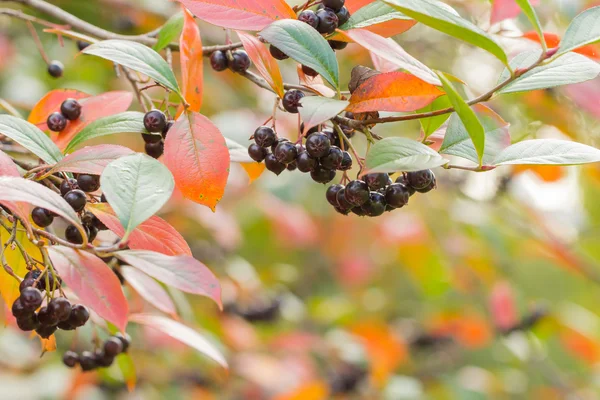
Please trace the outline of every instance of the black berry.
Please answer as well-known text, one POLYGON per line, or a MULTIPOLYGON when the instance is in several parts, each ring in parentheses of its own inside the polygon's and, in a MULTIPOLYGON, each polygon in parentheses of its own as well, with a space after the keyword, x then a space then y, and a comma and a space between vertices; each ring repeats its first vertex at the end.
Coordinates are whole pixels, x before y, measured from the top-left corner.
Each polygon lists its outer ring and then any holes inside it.
POLYGON ((324 8, 319 10, 318 10, 316 14, 319 20, 318 24, 317 29, 321 34, 331 34, 337 29, 339 21, 337 15, 332 9, 328 8, 324 8))
POLYGON ((342 161, 340 165, 339 170, 344 171, 350 170, 352 167, 353 161, 352 163, 352 158, 349 152, 345 151, 344 150, 342 161))
POLYGON ((60 108, 61 112, 65 118, 72 121, 77 120, 81 116, 82 108, 81 104, 75 99, 69 98, 62 103, 60 108))
POLYGON ((96 368, 97 366, 94 356, 91 352, 87 351, 83 351, 79 357, 79 363, 83 371, 90 371, 96 368))
POLYGON ((52 224, 54 218, 52 214, 47 210, 40 207, 36 207, 32 210, 32 214, 31 214, 33 222, 40 227, 44 228, 52 224))
POLYGON ((340 190, 336 195, 336 199, 338 206, 338 208, 344 211, 348 211, 352 209, 353 205, 347 200, 345 190, 340 190))
POLYGON ((282 105, 285 110, 290 113, 298 113, 298 108, 301 106, 300 101, 305 95, 302 91, 293 89, 295 90, 290 90, 286 92, 282 100, 282 105))
POLYGON ((38 319, 41 325, 46 326, 55 326, 60 322, 57 316, 49 311, 48 307, 44 306, 39 310, 38 315, 38 319))
POLYGON ((329 138, 326 134, 318 132, 310 135, 307 139, 305 144, 306 150, 309 155, 314 158, 320 158, 325 156, 328 154, 331 147, 331 142, 329 138))
POLYGON ((327 200, 331 205, 335 207, 339 207, 338 201, 337 200, 337 196, 338 192, 342 191, 345 189, 343 185, 339 184, 336 184, 329 187, 326 192, 326 198, 327 200))
POLYGON ((328 42, 330 46, 333 50, 341 50, 347 47, 348 43, 346 42, 334 40, 329 40, 328 42))
POLYGON ((386 202, 389 205, 395 208, 400 208, 404 206, 408 203, 410 197, 410 193, 408 188, 404 185, 399 183, 395 183, 387 187, 385 194, 386 202))
POLYGON ((69 324, 75 327, 79 327, 85 325, 89 318, 89 312, 87 308, 82 305, 78 304, 72 306, 70 315, 68 321, 69 324))
POLYGON ((242 50, 237 50, 232 53, 232 59, 229 65, 232 70, 239 73, 243 73, 247 71, 250 67, 251 63, 250 59, 246 52, 242 50))
POLYGON ((64 196, 65 201, 78 213, 84 209, 87 202, 87 198, 84 192, 81 190, 76 189, 69 192, 64 196))
POLYGON ((316 168, 317 164, 317 160, 311 157, 310 156, 307 152, 303 152, 298 155, 296 162, 299 171, 306 173, 313 171, 316 168))
POLYGON ((49 302, 47 307, 49 313, 55 315, 59 322, 62 322, 68 320, 70 316, 72 307, 70 302, 66 298, 62 297, 56 297, 49 302))
POLYGON ((145 129, 149 132, 156 133, 161 133, 166 126, 167 122, 166 116, 162 111, 158 110, 152 110, 144 115, 143 121, 145 129))
POLYGON ((70 351, 66 351, 63 356, 63 364, 68 367, 71 368, 75 367, 79 362, 79 357, 76 352, 70 351))
POLYGON ((262 147, 255 143, 254 143, 249 146, 248 151, 249 156, 255 161, 258 162, 262 162, 269 153, 268 150, 262 147))
POLYGON ((17 326, 23 331, 32 331, 36 329, 40 326, 39 322, 35 313, 34 313, 22 318, 17 318, 16 323, 17 321, 17 326))
POLYGON ((25 307, 22 302, 20 298, 17 298, 13 304, 11 310, 12 313, 15 318, 21 318, 32 315, 32 311, 25 307))
POLYGON ((271 153, 274 153, 275 150, 278 145, 283 142, 289 142, 289 140, 285 138, 279 138, 271 147, 271 153))
POLYGON ((69 330, 75 330, 76 328, 76 326, 72 325, 70 321, 71 321, 71 317, 68 321, 64 321, 59 323, 57 326, 59 329, 68 331, 69 330))
POLYGON ((54 60, 48 64, 47 70, 51 77, 58 78, 63 75, 64 66, 63 65, 60 61, 54 60))
POLYGON ((317 28, 319 24, 319 19, 317 15, 314 11, 310 10, 306 10, 301 12, 298 16, 298 20, 302 22, 304 22, 316 29, 318 29, 317 28))
POLYGON ((161 142, 163 138, 162 135, 158 134, 146 133, 142 133, 142 137, 145 143, 156 143, 161 142))
POLYGON ((170 120, 172 121, 168 121, 165 127, 161 133, 163 139, 166 139, 168 133, 171 128, 174 124, 174 121, 170 120))
POLYGON ((350 13, 346 7, 342 7, 339 11, 335 12, 338 18, 338 26, 343 26, 350 18, 350 13))
POLYGON ((276 175, 280 175, 286 167, 285 164, 281 163, 282 162, 277 161, 276 157, 271 153, 266 156, 265 161, 265 165, 268 170, 276 174, 276 175))
POLYGON ((88 47, 90 44, 86 42, 79 40, 76 43, 78 50, 81 51, 88 47))
POLYGON ((145 146, 145 150, 146 154, 153 158, 157 159, 161 157, 163 155, 164 151, 164 142, 160 141, 162 142, 154 143, 146 143, 145 146))
POLYGON ((225 52, 221 51, 216 51, 211 54, 210 59, 210 63, 212 68, 216 71, 224 71, 228 66, 228 60, 225 52))
POLYGON ((341 165, 343 158, 343 153, 341 149, 335 146, 331 146, 327 155, 321 158, 320 161, 321 166, 328 169, 337 170, 341 165))
POLYGON ((113 336, 118 339, 122 342, 123 347, 122 352, 122 353, 126 353, 128 350, 130 346, 131 342, 131 338, 127 333, 123 334, 119 332, 113 336))
MULTIPOLYGON (((315 133, 319 131, 319 126, 317 125, 318 126, 313 126, 313 127, 309 129, 306 136, 311 135, 309 134, 315 133)), ((304 132, 304 127, 305 129, 304 122, 302 122, 300 126, 300 131, 301 133, 304 132)))
POLYGON ((323 133, 326 134, 330 141, 333 146, 341 147, 340 137, 339 136, 337 132, 332 129, 328 128, 327 128, 323 130, 323 133))
POLYGON ((58 327, 54 326, 46 326, 42 325, 35 329, 35 330, 37 334, 41 337, 45 339, 49 338, 52 334, 54 334, 58 327))
POLYGON ((271 146, 277 142, 277 135, 273 129, 269 127, 265 126, 260 126, 262 127, 257 128, 254 134, 254 139, 255 143, 262 147, 267 148, 271 146))
POLYGON ((335 178, 336 174, 337 173, 333 170, 327 169, 322 167, 318 165, 317 167, 310 172, 311 177, 315 182, 325 184, 330 182, 335 178))
POLYGON ((96 226, 87 226, 88 232, 89 230, 88 236, 88 240, 89 242, 93 242, 96 238, 99 230, 98 229, 96 226))
POLYGON ((406 188, 410 196, 412 196, 416 191, 413 187, 409 185, 406 175, 403 174, 397 178, 395 182, 401 184, 403 184, 406 188))
POLYGON ((269 47, 270 53, 275 59, 280 60, 285 60, 289 58, 285 53, 276 47, 272 45, 269 47))
POLYGON ((369 199, 369 190, 368 186, 364 181, 360 180, 353 180, 346 185, 345 196, 349 203, 357 207, 361 206, 366 203, 369 199))
POLYGON ((311 77, 315 77, 319 75, 319 73, 310 67, 306 66, 307 65, 302 65, 302 70, 304 74, 311 77))
POLYGON ((60 191, 62 196, 64 197, 67 193, 71 191, 79 188, 77 181, 77 180, 69 178, 64 180, 63 181, 60 186, 60 191))
POLYGON ((42 303, 43 299, 42 293, 37 289, 32 287, 28 287, 23 290, 20 295, 20 299, 22 304, 25 309, 30 311, 34 311, 39 308, 42 303))
POLYGON ((48 129, 55 132, 59 132, 63 131, 66 127, 67 123, 67 119, 59 112, 55 112, 51 114, 50 114, 47 119, 47 123, 48 129))
POLYGON ((431 183, 426 187, 422 189, 417 189, 416 191, 420 193, 427 193, 437 187, 435 176, 433 176, 433 179, 431 183))
POLYGON ((98 367, 107 367, 111 366, 114 361, 114 356, 111 356, 100 350, 97 350, 94 354, 94 359, 98 367))
POLYGON ((297 164, 295 160, 285 166, 288 171, 293 171, 297 169, 297 164))
POLYGON ((366 182, 368 186, 371 191, 376 191, 384 188, 391 184, 392 184, 392 180, 387 173, 372 173, 364 175, 362 179, 366 182))
POLYGON ((297 152, 298 152, 296 147, 293 143, 289 142, 283 142, 278 144, 273 154, 278 162, 285 164, 288 164, 295 160, 297 156, 297 152))
POLYGON ((407 172, 406 177, 408 184, 416 190, 424 189, 430 186, 432 182, 434 182, 435 178, 433 172, 430 170, 420 170, 422 171, 407 172))
MULTIPOLYGON (((83 238, 81 234, 75 225, 70 225, 66 228, 65 233, 65 237, 67 241, 73 244, 83 244, 83 238)), ((88 229, 85 227, 84 225, 84 229, 88 229)))
POLYGON ((381 216, 386 210, 386 203, 385 196, 378 192, 370 192, 369 199, 366 203, 362 205, 362 209, 365 213, 367 215, 371 217, 381 216))
POLYGON ((85 192, 92 192, 97 191, 100 187, 100 183, 99 176, 95 175, 81 174, 77 177, 77 181, 79 188, 85 192))
POLYGON ((329 8, 337 12, 344 6, 345 2, 345 0, 323 0, 322 3, 324 7, 329 8))
POLYGON ((105 342, 103 347, 104 353, 105 354, 114 357, 119 354, 123 351, 123 343, 120 339, 116 338, 110 338, 105 342))

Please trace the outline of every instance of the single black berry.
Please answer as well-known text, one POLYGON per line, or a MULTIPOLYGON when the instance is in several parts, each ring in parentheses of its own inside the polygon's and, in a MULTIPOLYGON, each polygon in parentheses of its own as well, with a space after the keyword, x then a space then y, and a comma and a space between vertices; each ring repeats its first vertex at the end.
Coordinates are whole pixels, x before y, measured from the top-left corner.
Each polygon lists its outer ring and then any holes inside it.
POLYGON ((381 216, 386 210, 386 203, 385 196, 378 192, 370 192, 369 199, 366 203, 362 205, 362 209, 365 213, 367 215, 371 217, 381 216))
POLYGON ((369 199, 369 190, 368 186, 364 181, 360 180, 353 180, 346 185, 345 196, 349 203, 357 207, 361 206, 366 203, 369 199))
POLYGON ((298 108, 301 106, 300 101, 305 95, 302 91, 293 89, 295 90, 290 90, 286 92, 282 100, 282 105, 285 110, 290 113, 298 113, 298 108))
POLYGON ((88 47, 91 44, 80 40, 79 39, 76 43, 78 50, 81 51, 88 47))
POLYGON ((342 161, 340 165, 339 170, 344 171, 350 170, 352 167, 353 163, 352 158, 349 152, 345 151, 344 150, 342 161))
POLYGON ((336 195, 336 199, 338 206, 338 208, 345 212, 351 210, 354 206, 347 200, 345 192, 345 188, 344 190, 340 190, 336 195))
POLYGON ((318 163, 316 159, 312 158, 307 152, 303 152, 298 155, 296 162, 299 171, 306 173, 313 171, 316 167, 318 163))
POLYGON ((68 367, 71 368, 75 367, 79 362, 79 357, 76 352, 70 351, 66 351, 63 356, 63 364, 68 367))
POLYGON ((407 189, 408 192, 411 197, 416 191, 413 187, 409 185, 407 178, 405 174, 401 174, 396 180, 395 183, 403 184, 407 189))
POLYGON ((71 306, 71 312, 68 321, 72 326, 77 327, 83 326, 88 321, 89 317, 89 312, 86 306, 78 304, 71 306))
POLYGON ((311 177, 315 182, 325 184, 330 182, 335 178, 336 174, 335 170, 332 170, 324 168, 318 165, 314 170, 310 172, 311 177))
POLYGON ((162 111, 158 110, 152 110, 144 115, 143 121, 145 129, 149 132, 156 133, 161 133, 166 126, 167 122, 166 116, 162 111))
POLYGON ((321 158, 320 161, 321 166, 328 169, 337 170, 341 165, 343 158, 343 153, 341 149, 335 146, 331 146, 327 155, 321 158))
POLYGON ((19 318, 16 319, 17 325, 22 331, 32 331, 36 329, 40 326, 39 322, 35 313, 33 313, 25 317, 19 318))
POLYGON ((265 165, 268 170, 276 174, 276 175, 280 175, 286 167, 285 164, 281 163, 282 162, 277 161, 276 157, 271 153, 265 157, 265 165))
POLYGON ((289 142, 283 142, 278 144, 273 154, 279 163, 288 164, 295 160, 298 152, 296 147, 293 143, 289 142))
POLYGON ((330 46, 333 50, 341 50, 347 47, 348 43, 343 41, 331 40, 328 41, 328 42, 330 46))
POLYGON ((48 129, 54 132, 59 132, 63 131, 66 127, 67 123, 67 119, 59 112, 55 112, 51 114, 50 114, 47 119, 47 123, 48 129))
POLYGON ((410 193, 408 188, 404 185, 399 183, 395 183, 389 186, 388 186, 385 193, 386 203, 391 206, 395 208, 400 208, 404 206, 408 203, 410 197, 410 193))
POLYGON ((19 290, 22 291, 26 288, 29 287, 33 287, 35 283, 35 278, 31 277, 25 277, 21 282, 19 286, 19 290))
POLYGON ((119 354, 123 351, 123 343, 120 339, 112 337, 107 340, 104 344, 103 348, 104 352, 106 355, 114 357, 119 354))
MULTIPOLYGON (((309 129, 306 135, 307 136, 313 133, 319 132, 319 126, 317 125, 318 126, 313 126, 313 127, 309 129)), ((305 126, 303 121, 300 126, 300 132, 303 133, 304 131, 305 126)))
POLYGON ((14 317, 17 318, 23 318, 31 315, 33 311, 32 311, 24 306, 20 298, 17 298, 14 302, 12 306, 11 311, 14 317))
POLYGON ((50 312, 47 306, 43 306, 38 312, 38 319, 41 325, 44 326, 56 326, 60 322, 56 314, 50 312))
POLYGON ((211 54, 210 59, 210 63, 212 68, 216 71, 224 71, 228 66, 228 61, 226 53, 222 51, 216 51, 211 54))
POLYGON ((126 353, 128 350, 130 346, 131 342, 131 338, 127 333, 123 334, 119 332, 114 335, 114 337, 118 339, 122 342, 123 346, 122 353, 126 353))
POLYGON ((392 184, 392 180, 387 173, 373 173, 364 175, 362 179, 366 182, 368 186, 371 191, 376 191, 384 188, 392 184))
POLYGON ((47 70, 51 77, 58 78, 63 75, 64 66, 63 65, 60 61, 54 60, 48 64, 47 70))
POLYGON ((366 214, 362 207, 355 207, 350 210, 355 214, 359 216, 365 216, 366 214))
POLYGON ((285 166, 288 171, 293 171, 297 169, 297 164, 295 160, 285 166))
POLYGON ((323 8, 318 10, 316 14, 319 20, 317 28, 318 32, 322 34, 331 34, 337 29, 339 21, 335 11, 329 8, 323 8))
POLYGON ((341 144, 339 134, 331 128, 327 128, 323 130, 323 133, 326 134, 330 141, 332 146, 342 147, 341 146, 341 144))
POLYGON ((87 202, 87 198, 84 192, 81 190, 76 189, 69 192, 64 196, 65 201, 77 212, 82 211, 85 207, 87 202))
POLYGON ((52 224, 54 218, 51 212, 43 208, 39 207, 35 207, 32 211, 31 216, 34 223, 40 227, 44 228, 52 224))
POLYGON ((329 8, 337 12, 343 7, 344 7, 345 1, 346 0, 323 0, 322 3, 324 7, 329 8))
POLYGON ((160 134, 146 133, 141 133, 142 137, 145 143, 157 143, 162 141, 163 139, 162 135, 160 134))
POLYGON ((94 192, 100 188, 100 183, 99 176, 95 175, 81 174, 77 177, 77 181, 79 188, 85 192, 94 192))
POLYGON ((172 127, 174 125, 174 121, 170 120, 172 121, 168 121, 165 127, 161 133, 163 139, 166 139, 167 135, 169 131, 172 127))
POLYGON ((70 301, 63 297, 56 297, 49 302, 47 308, 48 308, 48 312, 56 316, 60 323, 61 322, 68 320, 71 313, 72 307, 70 301))
POLYGON ((319 19, 314 11, 310 10, 306 10, 301 12, 298 16, 298 20, 302 22, 304 22, 316 29, 317 29, 319 23, 319 19))
POLYGON ((67 193, 71 191, 79 188, 77 181, 77 180, 69 178, 64 180, 63 181, 60 186, 60 191, 62 196, 64 197, 67 193))
POLYGON ((249 156, 255 161, 258 162, 262 162, 269 153, 268 150, 262 147, 255 143, 254 143, 249 146, 248 151, 249 156))
POLYGON ((23 290, 20 295, 20 299, 22 304, 24 308, 30 311, 34 311, 39 308, 42 303, 43 299, 42 293, 37 289, 32 287, 28 287, 23 290))
MULTIPOLYGON (((67 241, 73 244, 83 244, 83 238, 81 234, 75 225, 70 225, 66 228, 65 233, 65 237, 67 241)), ((84 230, 86 230, 86 232, 88 228, 84 226, 84 230)), ((88 233, 87 231, 86 234, 88 233)))
POLYGON ((320 158, 325 156, 328 154, 331 147, 331 142, 329 138, 326 134, 318 132, 310 135, 307 139, 305 145, 307 152, 311 157, 316 158, 320 158))
POLYGON ((270 53, 275 59, 280 60, 285 60, 289 58, 285 53, 276 47, 272 45, 269 47, 270 53))
POLYGON ((262 127, 257 128, 254 134, 254 139, 255 143, 262 147, 267 148, 271 146, 277 142, 277 135, 273 129, 269 127, 265 126, 260 126, 262 127))
POLYGON ((345 7, 342 7, 339 11, 335 12, 338 18, 338 26, 343 26, 350 18, 350 14, 349 10, 345 7))
POLYGON ((101 350, 97 350, 94 354, 94 359, 98 367, 108 367, 112 365, 114 361, 114 356, 111 356, 105 353, 105 352, 101 350))
POLYGON ((420 170, 422 171, 407 172, 406 177, 408 184, 416 190, 424 189, 430 186, 432 182, 434 182, 435 178, 433 172, 430 170, 420 170))
POLYGON ((67 119, 72 121, 76 120, 81 116, 82 108, 81 104, 75 99, 69 98, 64 101, 61 105, 60 110, 63 115, 67 119))
POLYGON ((89 242, 93 242, 96 238, 99 230, 98 229, 96 226, 88 226, 87 228, 89 232, 88 236, 88 240, 89 242))
POLYGON ((310 67, 306 66, 307 65, 302 65, 302 70, 304 74, 311 77, 315 77, 319 75, 319 73, 310 67))
POLYGON ((337 196, 338 192, 342 191, 345 189, 343 185, 339 184, 334 184, 327 189, 326 194, 326 198, 329 203, 333 206, 335 207, 339 207, 338 201, 337 200, 337 196))
POLYGON ((153 158, 157 159, 161 157, 163 155, 164 151, 164 142, 160 141, 162 142, 154 143, 146 143, 145 146, 145 150, 146 154, 153 158))
POLYGON ((422 189, 416 189, 417 192, 422 193, 427 193, 436 188, 437 186, 436 179, 432 172, 433 178, 433 179, 429 185, 422 189))
POLYGON ((35 330, 37 334, 41 337, 45 339, 49 338, 52 334, 54 334, 58 327, 54 326, 46 326, 42 325, 35 329, 35 330))
POLYGON ((68 321, 64 321, 59 323, 57 326, 59 329, 67 331, 70 330, 75 330, 76 328, 76 326, 72 325, 70 321, 71 321, 71 317, 68 321))
POLYGON ((247 71, 251 65, 251 61, 249 57, 245 51, 241 50, 237 50, 232 53, 232 59, 230 63, 229 62, 229 67, 234 71, 239 73, 243 73, 247 71))
POLYGON ((283 142, 288 142, 290 141, 286 138, 279 138, 271 147, 271 153, 274 153, 275 150, 278 145, 283 142))
POLYGON ((94 356, 94 354, 88 351, 83 351, 79 357, 79 363, 83 371, 90 371, 96 368, 97 366, 94 356))

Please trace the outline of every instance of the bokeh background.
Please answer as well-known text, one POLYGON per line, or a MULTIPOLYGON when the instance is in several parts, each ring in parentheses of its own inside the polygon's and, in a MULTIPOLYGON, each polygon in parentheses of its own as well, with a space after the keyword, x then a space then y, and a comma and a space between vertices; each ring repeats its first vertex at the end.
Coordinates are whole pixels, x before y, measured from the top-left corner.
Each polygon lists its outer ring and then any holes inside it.
MULTIPOLYGON (((225 196, 216 213, 175 196, 160 214, 183 233, 197 258, 208 265, 222 280, 225 308, 222 314, 211 301, 171 291, 182 321, 199 330, 225 353, 232 367, 228 373, 190 349, 157 332, 130 325, 138 384, 129 392, 118 367, 87 375, 67 369, 60 363, 60 354, 71 346, 72 336, 58 336, 59 352, 40 356, 39 342, 9 326, 0 330, 0 398, 37 399, 274 399, 278 400, 361 399, 599 399, 600 389, 600 166, 503 168, 488 173, 436 170, 439 189, 426 195, 415 195, 407 207, 374 219, 338 215, 325 201, 325 186, 313 183, 308 176, 288 171, 277 177, 267 172, 251 183, 246 172, 234 163, 225 196)), ((38 30, 48 55, 66 65, 63 79, 50 78, 24 22, 0 16, 0 96, 25 115, 47 91, 58 88, 72 88, 96 95, 109 90, 130 90, 127 81, 117 78, 109 62, 77 54, 76 44, 67 39, 62 46, 55 36, 38 30)), ((486 104, 508 121, 513 141, 529 138, 568 138, 600 147, 600 80, 574 86, 499 97, 486 104)), ((226 136, 245 146, 254 129, 270 116, 273 96, 232 72, 215 73, 206 61, 203 113, 211 118, 226 136)), ((494 86, 503 66, 490 55, 420 25, 395 38, 411 54, 431 67, 449 72, 466 82, 464 96, 474 97, 494 86)), ((176 4, 165 0, 66 0, 50 2, 95 25, 120 33, 133 34, 152 31, 179 10, 176 4)), ((445 1, 495 36, 513 55, 537 44, 520 36, 531 29, 524 17, 490 26, 491 3, 484 0, 445 1)), ((594 3, 578 0, 543 0, 537 8, 545 31, 562 35, 573 16, 594 3)), ((350 45, 338 54, 343 81, 348 82, 353 65, 373 66, 368 53, 357 45, 350 45)), ((419 122, 378 125, 374 131, 382 136, 420 137, 419 122)), ((204 45, 225 43, 224 30, 200 22, 204 45)), ((103 138, 143 152, 143 140, 135 134, 103 138)), ((279 135, 296 138, 297 119, 282 115, 278 120, 279 135)), ((125 286, 133 311, 156 312, 129 287, 125 286)), ((286 82, 297 82, 296 65, 291 60, 280 62, 286 82)), ((91 328, 79 336, 77 346, 89 344, 91 328)), ((365 150, 364 138, 353 139, 359 149, 365 150)))

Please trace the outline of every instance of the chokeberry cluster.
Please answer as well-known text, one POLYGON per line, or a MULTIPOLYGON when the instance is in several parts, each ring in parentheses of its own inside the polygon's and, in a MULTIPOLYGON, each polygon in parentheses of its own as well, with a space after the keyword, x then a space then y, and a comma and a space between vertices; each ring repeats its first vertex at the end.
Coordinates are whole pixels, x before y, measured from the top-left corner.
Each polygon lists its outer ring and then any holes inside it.
POLYGON ((47 123, 48 129, 54 132, 61 132, 67 127, 68 121, 74 121, 80 118, 82 111, 82 107, 80 103, 75 99, 69 98, 62 102, 60 107, 60 111, 55 112, 49 115, 47 119, 47 123))
POLYGON ((242 73, 246 72, 251 67, 251 61, 247 53, 243 50, 235 50, 230 52, 218 50, 211 54, 210 59, 211 67, 216 71, 223 71, 228 68, 235 72, 242 73))
POLYGON ((145 143, 145 152, 150 156, 157 159, 164 153, 164 139, 166 139, 168 132, 173 125, 175 121, 168 121, 167 118, 163 112, 159 110, 152 110, 145 114, 143 121, 144 126, 148 133, 142 133, 142 137, 145 143))
POLYGON ((54 297, 54 293, 62 284, 60 277, 49 271, 32 270, 26 274, 20 285, 20 297, 13 303, 11 311, 17 322, 17 326, 24 331, 35 331, 41 338, 48 338, 58 330, 74 330, 85 325, 89 318, 89 311, 85 306, 78 304, 72 304, 64 297, 54 297), (43 304, 46 299, 46 305, 43 304))
POLYGON ((385 212, 401 208, 408 204, 409 199, 415 192, 426 193, 436 188, 436 178, 430 169, 402 174, 394 183, 388 173, 373 173, 364 175, 361 180, 353 180, 345 185, 339 184, 332 185, 327 189, 326 196, 328 202, 340 213, 346 215, 351 212, 360 216, 378 217, 385 212))
POLYGON ((73 368, 79 365, 82 371, 90 371, 99 368, 103 368, 111 366, 116 358, 119 354, 126 353, 131 343, 131 337, 127 334, 118 333, 109 338, 98 348, 94 352, 88 351, 84 351, 79 354, 73 351, 67 351, 63 356, 63 364, 70 368, 73 368))

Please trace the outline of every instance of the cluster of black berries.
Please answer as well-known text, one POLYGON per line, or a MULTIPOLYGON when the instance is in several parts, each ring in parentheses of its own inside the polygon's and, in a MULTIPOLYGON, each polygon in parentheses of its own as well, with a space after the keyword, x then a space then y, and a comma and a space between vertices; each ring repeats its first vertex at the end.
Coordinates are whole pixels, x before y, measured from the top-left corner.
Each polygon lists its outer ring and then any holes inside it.
POLYGON ((422 170, 401 175, 394 184, 387 173, 374 173, 365 175, 362 180, 353 180, 346 185, 336 184, 329 187, 326 193, 327 201, 340 213, 346 215, 352 212, 360 216, 378 217, 385 212, 400 208, 408 204, 409 198, 416 192, 427 193, 436 187, 436 180, 432 170, 422 170))
POLYGON ((67 351, 63 356, 63 362, 67 367, 72 368, 78 365, 81 367, 82 371, 90 371, 99 368, 108 367, 112 365, 115 359, 119 354, 126 353, 131 343, 131 337, 127 334, 118 333, 107 339, 103 344, 101 349, 98 349, 93 352, 88 351, 84 351, 79 354, 73 351, 67 351))
POLYGON ((73 330, 84 325, 89 318, 89 311, 85 306, 78 304, 71 304, 65 297, 54 297, 47 301, 46 305, 42 306, 44 299, 44 293, 51 296, 62 283, 61 278, 50 273, 33 270, 26 274, 20 285, 20 297, 12 304, 12 313, 16 319, 18 327, 24 331, 35 331, 41 338, 49 338, 57 329, 66 330, 73 330))
MULTIPOLYGON (((73 208, 75 212, 80 213, 82 224, 89 241, 93 241, 100 230, 106 230, 107 228, 96 216, 89 212, 84 212, 88 199, 86 193, 94 192, 101 188, 98 175, 78 174, 76 179, 68 178, 64 179, 60 186, 60 190, 61 194, 67 203, 73 208)), ((55 214, 48 210, 40 207, 35 207, 31 214, 33 222, 40 227, 44 228, 50 226, 54 220, 55 214)), ((65 237, 68 242, 75 244, 82 244, 84 239, 75 225, 69 225, 65 231, 65 237)), ((100 199, 105 201, 104 196, 100 199)))
POLYGON ((47 125, 49 130, 56 132, 60 132, 64 130, 67 126, 68 121, 73 121, 77 120, 81 116, 82 108, 79 102, 74 99, 71 98, 64 100, 60 107, 60 112, 55 112, 49 115, 47 119, 47 125))
POLYGON ((243 50, 235 50, 229 53, 225 51, 218 50, 211 54, 210 59, 211 67, 216 71, 223 71, 228 68, 235 72, 242 73, 246 72, 251 65, 251 61, 247 53, 243 50))
POLYGON ((150 156, 157 159, 164 153, 164 141, 170 128, 173 126, 174 121, 168 121, 167 118, 163 112, 159 110, 152 110, 145 114, 143 121, 145 128, 149 133, 142 133, 142 137, 145 143, 145 152, 150 156))

